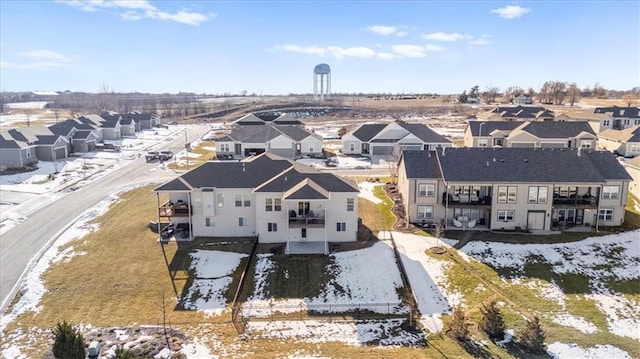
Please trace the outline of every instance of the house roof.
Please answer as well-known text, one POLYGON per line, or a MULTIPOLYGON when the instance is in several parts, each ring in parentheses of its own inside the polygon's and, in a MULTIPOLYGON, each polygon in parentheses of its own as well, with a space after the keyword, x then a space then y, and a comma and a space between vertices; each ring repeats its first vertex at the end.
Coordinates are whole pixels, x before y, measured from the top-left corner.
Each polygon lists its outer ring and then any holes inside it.
POLYGON ((270 153, 264 153, 240 162, 210 161, 156 188, 155 191, 186 191, 196 188, 254 188, 254 192, 276 192, 287 193, 288 199, 295 199, 299 198, 312 199, 328 198, 330 192, 359 192, 358 188, 355 182, 337 176, 333 174, 320 172, 311 167, 294 162, 270 153))
POLYGON ((607 130, 601 132, 599 135, 600 138, 613 140, 626 143, 631 142, 640 142, 640 125, 636 125, 622 130, 607 129, 607 130))
POLYGON ((599 107, 594 110, 595 113, 604 113, 611 114, 611 116, 615 118, 619 117, 630 118, 640 118, 640 107, 623 107, 613 106, 611 107, 599 107))
POLYGON ((639 170, 640 170, 640 156, 637 156, 633 158, 626 161, 625 164, 627 166, 635 168, 639 170))
POLYGON ((136 122, 143 121, 148 121, 154 119, 158 119, 159 115, 152 113, 147 112, 141 113, 143 112, 138 112, 132 111, 134 112, 129 112, 121 115, 123 119, 128 118, 135 120, 136 122))
POLYGON ((520 130, 531 134, 539 138, 569 138, 578 136, 580 133, 585 132, 589 133, 595 136, 595 133, 587 121, 542 121, 544 122, 536 121, 527 121, 514 130, 520 130))
POLYGON ((302 125, 303 123, 299 120, 285 113, 269 112, 265 112, 263 113, 251 113, 243 116, 237 120, 233 121, 232 124, 243 125, 262 125, 266 124, 289 125, 302 125))
POLYGON ((482 121, 475 120, 471 121, 468 121, 468 125, 470 128, 472 136, 480 136, 480 128, 482 124, 482 135, 487 136, 495 130, 504 131, 508 133, 519 126, 525 122, 521 121, 482 121))
POLYGON ((13 138, 9 132, 9 130, 0 130, 0 149, 15 149, 26 148, 30 147, 26 142, 20 141, 17 140, 13 138))
POLYGON ((35 143, 39 145, 51 145, 58 141, 59 138, 64 136, 56 134, 48 128, 44 126, 33 126, 29 127, 25 127, 17 129, 12 129, 7 132, 11 135, 15 140, 30 143, 35 143))
POLYGON ((386 124, 363 124, 352 133, 353 136, 364 142, 368 142, 375 136, 383 129, 388 125, 386 124))
POLYGON ((417 137, 424 142, 439 143, 450 143, 450 141, 443 136, 437 133, 430 128, 422 124, 418 123, 404 123, 400 122, 399 125, 406 130, 417 137))
POLYGON ((560 149, 548 148, 449 148, 437 154, 444 180, 450 182, 487 182, 566 183, 603 182, 608 179, 631 179, 618 162, 613 154, 603 151, 588 151, 564 148, 560 149))
POLYGON ((71 138, 80 140, 81 139, 86 139, 91 135, 91 131, 87 130, 78 130, 73 136, 73 137, 71 138))
POLYGON ((447 182, 479 182, 572 183, 604 182, 608 180, 630 180, 631 178, 612 153, 605 151, 593 151, 570 149, 518 148, 443 148, 437 151, 404 151, 402 156, 408 178, 442 178, 447 182))
POLYGON ((407 178, 442 178, 442 176, 435 151, 412 151, 406 150, 402 152, 402 160, 405 164, 405 169, 407 178))
POLYGON ((478 117, 483 119, 494 118, 496 113, 502 118, 518 118, 523 119, 546 118, 553 118, 554 114, 553 111, 548 110, 542 106, 520 105, 516 106, 500 106, 479 115, 478 117))
POLYGON ((266 143, 282 135, 296 141, 300 141, 310 136, 318 137, 318 136, 307 130, 299 126, 266 124, 266 126, 242 126, 236 130, 220 138, 215 140, 219 142, 229 142, 234 141, 246 143, 266 143))

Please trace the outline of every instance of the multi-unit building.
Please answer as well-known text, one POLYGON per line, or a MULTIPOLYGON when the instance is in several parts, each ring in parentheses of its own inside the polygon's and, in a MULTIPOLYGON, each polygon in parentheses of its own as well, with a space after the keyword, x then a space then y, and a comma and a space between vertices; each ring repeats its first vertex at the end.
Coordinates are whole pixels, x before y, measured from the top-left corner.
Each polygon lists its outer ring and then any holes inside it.
POLYGON ((608 152, 569 148, 444 148, 436 151, 404 151, 399 164, 398 186, 409 222, 419 224, 443 223, 449 229, 475 227, 494 230, 533 230, 546 231, 568 227, 581 226, 585 229, 602 226, 618 226, 623 223, 628 189, 631 178, 613 154, 608 152))
POLYGON ((610 129, 605 130, 598 135, 599 141, 599 147, 625 157, 635 157, 640 155, 640 124, 620 130, 610 129))
POLYGON ((469 147, 525 147, 588 148, 595 149, 598 138, 588 121, 468 121, 464 133, 464 146, 469 147))
POLYGON ((329 242, 356 241, 358 226, 358 186, 353 182, 330 173, 320 172, 311 167, 303 165, 270 153, 264 153, 239 162, 221 161, 210 161, 156 188, 158 200, 158 223, 164 223, 161 234, 170 223, 171 228, 182 229, 183 237, 234 237, 257 236, 261 243, 287 243, 287 250, 296 243, 311 242, 321 244, 327 254, 329 242))

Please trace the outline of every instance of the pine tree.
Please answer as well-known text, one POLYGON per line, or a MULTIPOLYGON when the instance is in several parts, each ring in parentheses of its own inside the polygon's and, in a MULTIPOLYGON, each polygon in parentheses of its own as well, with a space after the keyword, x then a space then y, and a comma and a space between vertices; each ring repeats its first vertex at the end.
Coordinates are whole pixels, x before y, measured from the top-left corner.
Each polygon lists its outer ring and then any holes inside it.
POLYGON ((533 320, 527 322, 526 326, 523 329, 518 336, 520 345, 526 350, 533 353, 539 354, 543 354, 545 351, 545 344, 544 346, 545 335, 540 323, 539 319, 536 315, 533 320))
POLYGON ((86 355, 84 338, 81 333, 73 328, 70 323, 63 321, 62 323, 58 322, 56 326, 53 330, 54 341, 53 348, 53 354, 56 359, 84 359, 86 355))
POLYGON ((124 349, 121 345, 115 349, 113 358, 111 359, 136 359, 140 358, 137 354, 132 351, 128 349, 124 349))
POLYGON ((482 305, 482 308, 480 310, 482 314, 482 318, 479 326, 482 331, 486 332, 489 337, 493 339, 502 339, 504 336, 504 321, 503 316, 500 310, 497 306, 495 301, 491 301, 488 306, 482 305))
POLYGON ((459 305, 454 310, 452 319, 449 324, 449 328, 446 333, 452 338, 459 341, 464 341, 468 339, 468 328, 466 322, 466 317, 463 310, 459 305))

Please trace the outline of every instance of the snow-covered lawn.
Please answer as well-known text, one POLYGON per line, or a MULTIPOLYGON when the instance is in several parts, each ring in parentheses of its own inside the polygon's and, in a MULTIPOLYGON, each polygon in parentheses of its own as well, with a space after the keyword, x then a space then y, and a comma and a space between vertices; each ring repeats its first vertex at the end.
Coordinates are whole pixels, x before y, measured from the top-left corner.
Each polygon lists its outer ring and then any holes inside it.
POLYGON ((359 196, 360 197, 370 201, 375 204, 379 204, 383 202, 381 199, 375 196, 374 191, 375 187, 383 185, 377 182, 359 182, 358 185, 360 191, 359 196))
POLYGON ((272 261, 270 255, 259 255, 256 266, 255 283, 253 295, 243 306, 243 314, 248 317, 267 317, 271 312, 290 313, 302 311, 311 308, 317 311, 328 311, 331 305, 334 311, 348 312, 360 309, 380 313, 402 314, 408 313, 408 309, 402 302, 396 290, 402 287, 402 281, 394 259, 393 251, 389 242, 381 241, 368 248, 344 252, 339 252, 332 255, 335 261, 327 270, 333 273, 333 279, 329 282, 320 295, 314 298, 291 298, 284 300, 280 299, 274 300, 266 292, 266 279, 275 266, 272 261))
MULTIPOLYGON (((614 334, 640 340, 640 301, 616 292, 608 288, 607 282, 611 280, 616 281, 632 280, 640 278, 640 247, 639 243, 640 231, 633 231, 620 234, 592 237, 576 242, 556 244, 510 244, 487 242, 471 242, 462 248, 463 252, 476 259, 497 268, 510 269, 514 274, 524 276, 522 269, 530 256, 540 257, 551 266, 551 270, 557 274, 576 274, 588 277, 591 292, 583 295, 584 299, 593 300, 600 311, 606 316, 609 331, 614 334)), ((582 318, 565 313, 558 313, 553 319, 555 323, 572 327, 588 334, 598 331, 595 325, 582 318)), ((554 282, 543 284, 532 283, 532 287, 537 287, 546 298, 553 298, 564 310, 566 294, 554 282)))
POLYGON ((249 255, 238 253, 213 250, 197 250, 189 255, 192 257, 191 270, 195 271, 195 278, 191 286, 183 304, 186 309, 193 309, 205 312, 210 315, 219 315, 225 310, 227 301, 224 295, 232 281, 232 274, 240 264, 242 258, 246 257, 249 255))
POLYGON ((366 157, 359 157, 343 156, 339 155, 326 159, 304 158, 296 160, 297 162, 314 167, 324 169, 328 168, 345 169, 367 169, 372 167, 371 160, 366 157), (329 160, 330 165, 327 164, 327 160, 329 160))

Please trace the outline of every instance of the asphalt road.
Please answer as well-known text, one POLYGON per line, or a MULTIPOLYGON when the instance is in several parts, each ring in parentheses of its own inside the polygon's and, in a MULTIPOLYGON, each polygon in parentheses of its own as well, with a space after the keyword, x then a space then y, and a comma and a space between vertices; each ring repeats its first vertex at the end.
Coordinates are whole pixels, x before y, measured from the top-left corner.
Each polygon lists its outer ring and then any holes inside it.
MULTIPOLYGON (((109 195, 133 186, 154 182, 162 182, 176 177, 175 171, 156 171, 150 172, 157 164, 148 164, 142 155, 141 157, 95 181, 90 183, 31 213, 25 221, 3 234, 0 240, 0 297, 2 301, 0 308, 0 313, 4 312, 6 306, 11 300, 20 286, 16 285, 27 268, 34 261, 46 250, 50 243, 80 215, 86 210, 94 206, 109 195)), ((168 149, 177 152, 185 148, 185 134, 178 134, 176 138, 159 146, 158 150, 168 149)), ((187 137, 188 141, 194 141, 204 135, 209 128, 208 126, 189 126, 187 137)))

